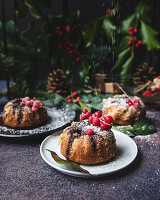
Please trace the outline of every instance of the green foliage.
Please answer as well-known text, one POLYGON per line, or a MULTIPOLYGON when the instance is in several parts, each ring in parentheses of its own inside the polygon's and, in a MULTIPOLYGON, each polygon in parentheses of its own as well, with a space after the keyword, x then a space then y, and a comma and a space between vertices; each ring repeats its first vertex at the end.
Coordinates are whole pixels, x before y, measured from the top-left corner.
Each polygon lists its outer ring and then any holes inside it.
POLYGON ((149 51, 153 51, 159 49, 160 49, 160 42, 159 44, 158 40, 156 36, 158 35, 158 32, 157 32, 153 29, 147 24, 141 20, 141 33, 143 44, 145 44, 148 50, 149 51))
POLYGON ((116 41, 116 35, 117 29, 116 24, 115 26, 111 20, 111 19, 110 15, 106 15, 106 17, 104 19, 103 24, 105 32, 107 36, 113 45, 115 45, 116 41))
MULTIPOLYGON (((116 29, 120 28, 120 33, 119 31, 120 39, 119 46, 115 51, 117 54, 117 60, 114 66, 112 67, 111 72, 115 72, 117 69, 119 73, 120 71, 121 78, 124 82, 129 73, 132 73, 133 68, 133 64, 137 62, 138 60, 137 56, 134 55, 138 55, 141 59, 141 64, 142 62, 143 53, 147 51, 156 51, 160 49, 160 44, 157 38, 158 32, 155 31, 150 25, 151 20, 150 18, 151 8, 146 4, 141 1, 137 6, 134 13, 133 14, 129 16, 120 23, 120 27, 114 27, 114 29, 116 29), (138 50, 142 47, 136 47, 136 42, 138 42, 138 40, 142 40, 142 43, 144 50, 140 51, 138 50), (130 35, 129 30, 130 27, 136 28, 138 31, 138 33, 130 35), (133 40, 132 44, 128 45, 128 41, 129 42, 132 37, 134 39, 133 40)), ((108 24, 105 29, 110 28, 110 25, 108 24)))
POLYGON ((155 126, 151 125, 151 124, 148 120, 144 119, 140 119, 140 120, 136 122, 132 127, 131 125, 125 126, 113 126, 112 128, 121 132, 131 137, 133 137, 137 135, 147 135, 152 134, 156 132, 156 130, 155 126))

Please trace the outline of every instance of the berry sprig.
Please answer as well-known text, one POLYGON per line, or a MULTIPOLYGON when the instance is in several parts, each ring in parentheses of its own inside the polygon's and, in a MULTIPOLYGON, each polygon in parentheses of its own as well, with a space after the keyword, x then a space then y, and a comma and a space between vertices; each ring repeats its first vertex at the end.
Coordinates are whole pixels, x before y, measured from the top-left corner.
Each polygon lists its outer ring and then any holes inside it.
MULTIPOLYGON (((95 112, 92 116, 91 113, 86 109, 85 108, 82 112, 82 114, 80 116, 80 120, 83 120, 88 119, 89 122, 93 124, 93 126, 98 126, 102 129, 100 130, 109 130, 112 128, 113 122, 113 118, 111 116, 107 116, 105 117, 101 115, 103 114, 99 111, 95 112)), ((91 129, 87 129, 85 133, 88 135, 93 135, 94 133, 95 132, 91 129)))
POLYGON ((23 106, 27 106, 31 108, 33 112, 34 111, 38 111, 38 110, 40 106, 40 101, 31 99, 29 97, 25 97, 24 99, 23 97, 21 104, 19 105, 23 106))
POLYGON ((74 91, 76 92, 72 92, 71 95, 69 95, 66 97, 67 101, 69 104, 73 102, 75 104, 79 103, 77 102, 80 101, 80 97, 77 95, 79 95, 78 92, 74 91))
POLYGON ((136 37, 134 39, 133 35, 137 33, 138 31, 138 29, 136 28, 130 27, 129 30, 130 35, 132 35, 132 36, 129 41, 128 40, 128 45, 135 45, 135 47, 140 47, 138 46, 142 45, 142 41, 141 40, 137 40, 136 37))
POLYGON ((130 106, 134 106, 135 109, 138 109, 140 105, 140 101, 138 99, 134 99, 133 103, 131 100, 132 99, 127 99, 126 102, 130 108, 130 106))
POLYGON ((71 26, 67 25, 69 26, 65 26, 64 28, 59 26, 56 27, 56 32, 58 39, 57 38, 58 42, 58 46, 60 49, 64 49, 71 58, 75 59, 76 62, 79 62, 80 60, 80 59, 77 55, 77 50, 73 47, 75 47, 75 44, 72 42, 64 42, 62 36, 65 32, 69 33, 71 29, 71 26))

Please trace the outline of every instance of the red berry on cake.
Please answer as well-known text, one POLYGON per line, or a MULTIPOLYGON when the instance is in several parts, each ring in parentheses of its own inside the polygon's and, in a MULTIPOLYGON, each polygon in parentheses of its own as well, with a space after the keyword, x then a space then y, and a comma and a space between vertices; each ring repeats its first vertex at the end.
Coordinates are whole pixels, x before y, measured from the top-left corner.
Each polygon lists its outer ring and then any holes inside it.
POLYGON ((25 106, 29 106, 27 107, 31 106, 31 102, 29 101, 25 101, 25 106))
POLYGON ((86 114, 88 111, 87 109, 83 109, 82 113, 86 114))
POLYGON ((100 122, 99 118, 98 117, 94 117, 96 118, 93 118, 93 125, 95 126, 99 126, 100 122))
POLYGON ((34 106, 32 107, 32 111, 38 111, 38 108, 34 106))
POLYGON ((108 124, 112 124, 113 123, 113 119, 112 116, 106 116, 105 118, 105 122, 108 124))
POLYGON ((93 122, 93 118, 95 117, 91 116, 88 118, 88 120, 91 124, 93 122))
POLYGON ((87 118, 85 114, 84 116, 83 112, 80 116, 80 120, 85 120, 87 118))
POLYGON ((33 102, 33 107, 35 107, 39 108, 40 106, 40 102, 37 100, 33 102))
POLYGON ((107 124, 101 123, 100 126, 101 129, 104 130, 107 128, 107 124))
POLYGON ((99 118, 103 115, 100 113, 102 112, 98 111, 96 113, 95 111, 95 116, 99 118))
POLYGON ((86 135, 90 135, 90 136, 94 134, 94 131, 92 129, 88 129, 85 131, 86 135))
POLYGON ((85 114, 87 117, 88 119, 91 115, 91 113, 90 112, 86 112, 85 114))

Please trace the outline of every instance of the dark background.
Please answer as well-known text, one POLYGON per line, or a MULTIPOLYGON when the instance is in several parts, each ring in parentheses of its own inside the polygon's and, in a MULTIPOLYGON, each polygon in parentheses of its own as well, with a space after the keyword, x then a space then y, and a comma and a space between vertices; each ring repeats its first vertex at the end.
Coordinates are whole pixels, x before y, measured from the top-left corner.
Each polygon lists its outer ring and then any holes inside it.
MULTIPOLYGON (((114 0, 69 0, 69 15, 72 16, 75 11, 80 10, 82 22, 88 21, 88 20, 97 18, 97 17, 105 15, 107 7, 108 8, 112 8, 114 5, 114 0)), ((160 27, 160 11, 159 13, 160 7, 160 0, 143 0, 152 7, 152 16, 150 16, 152 19, 152 24, 153 26, 157 31, 160 27)), ((6 21, 15 19, 14 18, 13 5, 13 1, 11 0, 5 0, 5 5, 6 11, 5 9, 6 17, 6 21)), ((53 15, 62 14, 61 1, 59 0, 52 0, 52 8, 43 12, 52 13, 53 15)), ((128 14, 127 15, 131 14, 134 9, 134 1, 130 0, 123 0, 123 4, 125 8, 124 12, 128 14)), ((25 28, 26 27, 31 16, 28 15, 26 18, 22 19, 17 19, 17 27, 21 30, 25 28)), ((33 40, 35 36, 36 38, 36 34, 39 30, 41 24, 38 24, 34 31, 28 36, 33 40)), ((2 7, 2 0, 0 0, 0 8, 3 8, 2 7)), ((0 10, 0 21, 2 18, 1 9, 0 10)))

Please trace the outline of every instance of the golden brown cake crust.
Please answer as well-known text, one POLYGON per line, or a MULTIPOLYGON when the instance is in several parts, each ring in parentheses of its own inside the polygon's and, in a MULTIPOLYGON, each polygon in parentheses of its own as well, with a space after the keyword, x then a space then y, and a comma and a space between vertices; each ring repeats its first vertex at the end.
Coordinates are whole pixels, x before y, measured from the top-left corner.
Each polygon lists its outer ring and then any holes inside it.
POLYGON ((36 111, 32 111, 32 108, 28 106, 22 105, 24 106, 21 106, 22 98, 19 98, 12 100, 7 103, 4 108, 3 115, 3 124, 6 126, 13 128, 23 128, 21 129, 28 128, 37 127, 41 125, 46 122, 48 118, 47 113, 47 111, 45 106, 41 101, 39 104, 40 106, 38 110, 36 111))
POLYGON ((91 124, 86 120, 82 120, 84 121, 77 122, 73 122, 71 126, 66 128, 63 132, 60 137, 61 143, 61 151, 62 155, 66 157, 67 159, 78 163, 85 164, 95 164, 107 161, 114 157, 115 157, 116 144, 115 146, 116 141, 113 133, 111 130, 107 131, 101 131, 91 136, 84 133, 83 130, 86 127, 91 124))
POLYGON ((108 115, 112 116, 114 123, 114 124, 123 125, 131 125, 135 123, 136 121, 140 119, 140 117, 145 116, 146 113, 144 104, 143 103, 139 97, 135 96, 131 97, 130 95, 129 100, 130 98, 133 102, 136 98, 137 101, 138 99, 140 103, 139 107, 135 109, 134 106, 129 106, 126 102, 126 101, 128 98, 128 96, 124 95, 115 95, 113 98, 103 99, 103 107, 102 112, 103 116, 107 116, 108 115))

